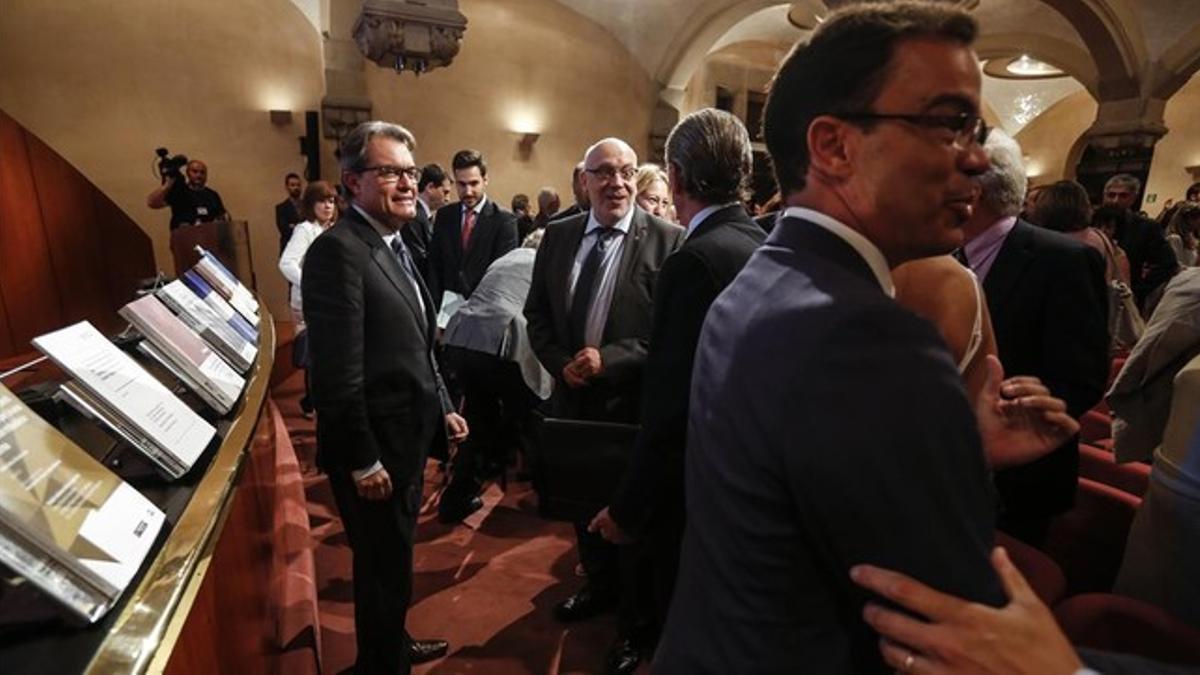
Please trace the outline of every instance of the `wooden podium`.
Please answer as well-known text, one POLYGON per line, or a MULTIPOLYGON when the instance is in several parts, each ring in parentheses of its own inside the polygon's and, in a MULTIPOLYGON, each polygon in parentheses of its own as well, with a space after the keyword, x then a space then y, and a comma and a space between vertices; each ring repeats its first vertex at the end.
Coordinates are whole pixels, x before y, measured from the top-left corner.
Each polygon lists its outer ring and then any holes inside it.
POLYGON ((247 220, 221 220, 191 225, 182 225, 171 232, 170 244, 175 266, 175 276, 179 277, 200 260, 194 248, 199 246, 212 253, 248 288, 256 290, 247 220))

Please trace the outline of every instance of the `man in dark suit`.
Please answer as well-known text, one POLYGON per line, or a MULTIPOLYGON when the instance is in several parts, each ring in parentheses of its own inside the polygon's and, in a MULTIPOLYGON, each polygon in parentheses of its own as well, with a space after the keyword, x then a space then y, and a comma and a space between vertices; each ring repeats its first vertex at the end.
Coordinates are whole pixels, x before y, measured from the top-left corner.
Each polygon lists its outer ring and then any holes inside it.
POLYGON ((430 251, 431 294, 436 308, 441 308, 444 292, 451 291, 467 299, 492 261, 517 247, 516 217, 486 197, 487 165, 481 154, 473 150, 461 150, 452 159, 452 170, 459 201, 442 207, 436 213, 430 251))
POLYGON ((286 174, 285 181, 285 187, 288 194, 288 198, 275 205, 275 219, 280 238, 280 255, 290 239, 294 226, 304 220, 301 215, 301 196, 303 185, 300 176, 294 172, 286 174))
MULTIPOLYGON (((532 281, 525 307, 530 343, 542 364, 557 380, 551 404, 555 417, 633 423, 640 417, 639 396, 651 327, 658 270, 683 239, 684 229, 647 214, 634 204, 637 156, 627 143, 618 139, 605 139, 592 146, 585 156, 584 182, 592 205, 589 212, 548 224, 534 264, 532 281)), ((589 577, 585 587, 555 608, 556 617, 565 621, 587 618, 616 604, 622 586, 616 548, 588 529, 588 520, 575 524, 581 559, 589 577)), ((637 617, 627 595, 621 618, 620 636, 611 656, 621 661, 637 617)))
POLYGON ((449 181, 443 170, 436 162, 423 166, 418 186, 417 217, 402 230, 402 235, 419 273, 428 286, 432 283, 430 275, 429 253, 433 230, 432 215, 447 202, 450 188, 449 181))
POLYGON ((341 151, 342 181, 353 198, 344 216, 306 251, 303 274, 304 313, 308 324, 313 396, 318 416, 318 462, 326 470, 352 551, 358 673, 408 673, 411 665, 445 654, 445 640, 412 641, 404 626, 411 593, 413 535, 421 502, 425 460, 432 447, 466 438, 466 423, 452 409, 433 355, 435 317, 433 305, 399 233, 416 215, 416 187, 419 171, 412 161, 413 136, 404 128, 381 121, 361 124, 344 139, 341 151))
POLYGON ((645 542, 653 562, 655 625, 660 627, 665 620, 675 578, 684 526, 684 453, 693 359, 704 317, 717 295, 731 282, 766 235, 750 218, 741 204, 752 169, 752 151, 748 131, 734 115, 710 108, 687 115, 668 136, 666 152, 672 200, 688 233, 682 247, 666 259, 659 274, 654 301, 654 323, 643 383, 641 426, 624 479, 609 508, 600 512, 590 526, 612 543, 625 543, 631 535, 645 542))
POLYGON ((969 14, 941 3, 853 4, 829 15, 807 41, 796 46, 775 75, 764 113, 764 136, 787 208, 772 234, 710 307, 695 353, 685 467, 687 521, 676 590, 656 658, 654 673, 872 673, 889 671, 876 650, 877 639, 860 616, 867 595, 852 584, 848 572, 855 563, 882 564, 972 600, 999 605, 1005 597, 989 562, 993 513, 983 446, 993 450, 1039 441, 1024 416, 1000 414, 1021 402, 1001 403, 999 364, 991 362, 991 379, 974 414, 951 356, 932 326, 893 301, 890 268, 912 259, 951 252, 957 246, 974 197, 970 177, 987 168, 980 144, 988 131, 980 116, 980 73, 970 45, 978 28, 969 14))
POLYGON ((589 197, 585 185, 584 162, 581 162, 574 167, 572 175, 572 189, 575 201, 571 206, 550 216, 548 221, 563 220, 586 212, 590 209, 589 197))
POLYGON ((1118 223, 1115 239, 1128 256, 1132 289, 1139 305, 1147 316, 1146 302, 1149 297, 1153 303, 1152 294, 1166 283, 1178 268, 1177 260, 1159 224, 1138 214, 1135 209, 1141 192, 1141 181, 1135 176, 1126 173, 1114 175, 1106 181, 1103 198, 1104 205, 1124 209, 1127 218, 1118 223))
MULTIPOLYGON (((1095 405, 1103 394, 1109 371, 1105 262, 1096 249, 1066 236, 1018 219, 1024 200, 1026 180, 1020 147, 1000 130, 993 130, 985 146, 990 168, 975 179, 981 190, 979 201, 964 229, 965 244, 961 253, 983 284, 1000 359, 1010 371, 1039 377, 1053 393, 1066 401, 1068 414, 1076 418, 1095 405)), ((1069 509, 1074 501, 1078 471, 1078 438, 1072 438, 1046 456, 1028 464, 996 471, 995 480, 1001 501, 998 528, 1036 547, 1042 544, 1052 517, 1069 509)))

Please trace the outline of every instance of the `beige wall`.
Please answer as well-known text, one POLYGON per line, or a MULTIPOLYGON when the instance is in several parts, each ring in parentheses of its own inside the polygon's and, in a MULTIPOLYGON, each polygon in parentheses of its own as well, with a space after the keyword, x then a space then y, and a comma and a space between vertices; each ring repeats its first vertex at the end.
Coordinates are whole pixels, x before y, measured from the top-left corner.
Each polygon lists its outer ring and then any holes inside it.
POLYGON ((290 0, 175 2, 155 0, 83 0, 49 5, 41 0, 5 0, 0 29, 0 107, 71 162, 152 236, 159 268, 172 273, 167 227, 168 212, 148 209, 144 198, 159 183, 151 168, 154 147, 161 146, 207 161, 212 185, 235 218, 249 220, 258 284, 275 316, 286 316, 285 283, 277 272, 278 237, 274 226, 273 204, 283 198, 282 174, 304 169, 295 138, 303 133, 302 112, 291 127, 271 126, 267 109, 317 110, 322 90, 320 35, 290 0))
POLYGON ((367 85, 376 116, 406 125, 418 139, 417 162, 437 162, 448 170, 451 158, 458 149, 473 148, 482 152, 489 163, 489 194, 507 209, 512 196, 521 191, 535 200, 537 189, 548 184, 559 191, 564 208, 573 202, 570 190, 571 171, 589 144, 609 135, 626 139, 641 156, 645 154, 657 91, 649 77, 616 40, 595 23, 552 0, 463 0, 459 7, 469 20, 461 51, 450 68, 438 69, 417 78, 368 64, 367 85), (519 155, 517 129, 527 126, 541 134, 527 160, 519 155))
POLYGON ((1097 105, 1087 92, 1081 90, 1062 99, 1028 124, 1015 136, 1027 158, 1026 167, 1034 184, 1045 184, 1073 176, 1075 167, 1067 167, 1068 157, 1075 143, 1096 119, 1097 105))
POLYGON ((697 110, 715 105, 717 87, 722 87, 734 94, 734 114, 744 119, 746 112, 747 91, 765 92, 780 62, 787 52, 787 48, 776 44, 760 42, 740 42, 728 46, 706 57, 689 80, 681 106, 681 116, 697 110))
MULTIPOLYGON (((192 3, 128 0, 115 4, 98 0, 56 3, 53 10, 38 0, 5 0, 0 27, 0 107, 71 162, 152 236, 159 268, 172 271, 166 212, 147 209, 144 198, 158 183, 151 171, 154 147, 163 145, 209 163, 210 186, 219 191, 233 216, 250 221, 258 285, 276 317, 287 317, 286 285, 276 268, 278 247, 272 206, 283 198, 282 175, 305 167, 295 139, 303 133, 303 110, 318 110, 323 92, 322 38, 300 7, 289 0, 210 0, 192 3), (294 110, 292 126, 271 126, 266 110, 274 108, 294 110)), ((453 65, 416 78, 367 64, 367 81, 376 117, 406 124, 418 137, 418 161, 447 164, 455 150, 477 147, 489 158, 492 196, 506 206, 517 191, 533 196, 542 185, 555 186, 570 204, 570 171, 589 144, 608 134, 622 137, 644 152, 657 90, 644 71, 614 38, 593 22, 551 0, 464 0, 460 5, 470 22, 462 50, 453 65), (514 126, 523 117, 542 134, 528 158, 519 156, 514 126)), ((337 180, 330 142, 324 143, 324 177, 337 180)))
POLYGON ((1156 216, 1167 199, 1173 199, 1177 202, 1184 198, 1187 187, 1194 182, 1200 181, 1200 177, 1189 173, 1186 167, 1200 167, 1200 91, 1200 75, 1195 75, 1168 101, 1165 111, 1165 123, 1170 131, 1157 143, 1145 191, 1148 200, 1152 194, 1156 200, 1143 206, 1150 213, 1156 216))

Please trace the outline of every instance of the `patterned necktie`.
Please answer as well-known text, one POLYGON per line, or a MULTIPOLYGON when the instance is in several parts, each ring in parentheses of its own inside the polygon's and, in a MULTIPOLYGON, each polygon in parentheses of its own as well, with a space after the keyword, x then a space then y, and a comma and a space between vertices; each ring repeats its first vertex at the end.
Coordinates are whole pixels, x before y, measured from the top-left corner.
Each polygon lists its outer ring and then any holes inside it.
POLYGON ((595 230, 596 240, 584 261, 577 278, 569 314, 568 321, 574 348, 582 348, 586 343, 586 330, 587 320, 594 298, 601 265, 610 242, 619 231, 614 228, 603 228, 595 230))
POLYGON ((462 237, 462 248, 465 253, 468 249, 476 218, 476 212, 472 209, 468 209, 465 213, 463 218, 462 237))
POLYGON ((415 267, 406 246, 402 242, 401 236, 398 232, 391 240, 390 247, 397 257, 403 269, 408 277, 420 305, 424 308, 425 301, 422 296, 421 285, 419 281, 415 267))

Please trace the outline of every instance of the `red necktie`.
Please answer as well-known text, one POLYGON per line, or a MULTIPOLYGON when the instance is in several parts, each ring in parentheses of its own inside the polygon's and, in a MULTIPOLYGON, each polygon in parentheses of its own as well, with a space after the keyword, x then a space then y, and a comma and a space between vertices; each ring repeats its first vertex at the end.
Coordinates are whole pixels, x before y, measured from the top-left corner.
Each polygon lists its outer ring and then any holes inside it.
POLYGON ((468 249, 471 235, 475 224, 476 215, 474 210, 466 210, 464 217, 462 231, 462 248, 464 252, 468 249))

